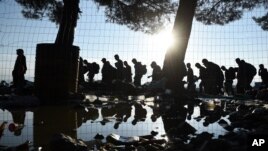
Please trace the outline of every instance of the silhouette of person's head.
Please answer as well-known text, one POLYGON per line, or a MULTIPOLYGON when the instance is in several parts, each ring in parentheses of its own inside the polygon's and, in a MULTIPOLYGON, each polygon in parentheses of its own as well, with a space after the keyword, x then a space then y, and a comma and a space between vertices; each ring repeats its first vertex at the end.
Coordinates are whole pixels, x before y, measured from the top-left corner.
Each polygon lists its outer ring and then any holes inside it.
POLYGON ((191 68, 191 64, 189 63, 186 64, 187 68, 191 68))
POLYGON ((24 53, 23 49, 18 49, 16 50, 17 54, 18 55, 23 55, 24 53))
POLYGON ((118 54, 117 54, 115 55, 114 56, 115 60, 117 60, 118 62, 119 58, 118 54))
POLYGON ((225 71, 227 70, 225 66, 221 66, 221 68, 224 72, 225 71))
POLYGON ((136 125, 138 121, 139 120, 135 119, 132 121, 132 125, 136 125))
POLYGON ((206 59, 202 59, 202 62, 206 67, 208 63, 208 60, 206 59))
POLYGON ((260 69, 264 69, 264 65, 262 64, 260 64, 259 67, 260 69))
POLYGON ((154 60, 151 64, 151 67, 154 68, 157 66, 156 62, 154 60))
POLYGON ((106 63, 106 61, 107 63, 106 58, 102 58, 101 62, 102 61, 104 63, 106 63))
POLYGON ((210 124, 209 123, 208 121, 204 121, 203 124, 204 127, 206 127, 210 124))
POLYGON ((127 61, 124 61, 124 65, 127 66, 128 66, 128 65, 127 61))
POLYGON ((241 62, 240 58, 236 58, 235 60, 237 64, 240 64, 241 62))
POLYGON ((198 63, 196 63, 195 66, 200 69, 201 67, 202 66, 198 63))
POLYGON ((155 115, 151 115, 151 118, 152 122, 156 122, 157 118, 155 115))
POLYGON ((82 62, 84 62, 84 64, 88 64, 88 61, 86 59, 82 62))
POLYGON ((118 129, 120 124, 120 122, 118 122, 114 124, 114 129, 118 129))
POLYGON ((137 62, 138 61, 134 58, 133 57, 132 61, 135 65, 137 62))

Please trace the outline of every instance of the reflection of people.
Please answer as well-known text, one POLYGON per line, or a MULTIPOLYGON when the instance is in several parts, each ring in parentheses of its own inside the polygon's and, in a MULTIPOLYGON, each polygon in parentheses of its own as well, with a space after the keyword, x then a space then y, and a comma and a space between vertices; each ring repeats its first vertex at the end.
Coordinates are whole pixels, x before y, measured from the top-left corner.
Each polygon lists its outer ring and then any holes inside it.
POLYGON ((0 124, 0 139, 1 141, 1 137, 3 136, 3 133, 6 127, 7 123, 5 120, 4 122, 0 124))
POLYGON ((15 136, 20 136, 21 134, 22 129, 23 129, 25 118, 25 111, 19 110, 15 111, 10 111, 11 114, 13 119, 13 124, 12 122, 9 126, 9 129, 12 133, 13 131, 15 136))
POLYGON ((134 107, 135 107, 135 111, 134 120, 132 122, 133 125, 136 125, 138 121, 145 121, 147 113, 146 109, 143 108, 141 104, 135 104, 134 107))
POLYGON ((114 106, 110 105, 112 106, 102 107, 101 112, 103 118, 110 117, 114 116, 116 114, 116 110, 114 106))
POLYGON ((84 108, 81 108, 76 111, 77 117, 77 127, 79 127, 83 124, 81 123, 85 123, 89 120, 93 120, 92 121, 96 120, 99 116, 98 109, 94 108, 87 108, 87 112, 84 108))
POLYGON ((27 69, 26 62, 26 56, 25 58, 23 49, 17 49, 16 52, 17 50, 17 55, 18 55, 15 63, 14 68, 12 72, 13 79, 13 83, 16 89, 17 88, 23 88, 24 84, 25 84, 25 80, 24 75, 25 74, 27 69))
POLYGON ((120 103, 115 106, 116 111, 116 115, 117 121, 122 121, 126 122, 131 115, 131 109, 132 109, 130 104, 126 103, 120 103))
POLYGON ((158 106, 158 103, 156 106, 156 104, 152 107, 153 113, 151 116, 151 118, 152 122, 156 122, 157 120, 161 115, 160 110, 158 106))

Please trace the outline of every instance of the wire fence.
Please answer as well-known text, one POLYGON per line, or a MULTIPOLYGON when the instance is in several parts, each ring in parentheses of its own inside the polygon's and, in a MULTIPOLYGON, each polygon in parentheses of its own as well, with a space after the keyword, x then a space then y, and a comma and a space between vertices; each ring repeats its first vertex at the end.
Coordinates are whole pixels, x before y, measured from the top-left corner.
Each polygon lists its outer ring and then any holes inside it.
MULTIPOLYGON (((130 62, 134 58, 147 65, 147 75, 143 76, 142 83, 152 81, 146 76, 151 75, 152 70, 150 66, 151 62, 156 61, 161 67, 163 64, 165 53, 172 40, 170 33, 171 33, 173 21, 164 30, 159 33, 152 35, 145 34, 141 32, 132 31, 123 25, 119 25, 106 22, 103 8, 99 8, 91 1, 81 1, 80 5, 82 12, 76 28, 74 45, 80 46, 80 56, 90 62, 97 62, 102 67, 101 59, 106 58, 114 67, 115 60, 113 55, 118 54, 123 61, 127 61, 132 66, 132 74, 134 71, 134 65, 130 62)), ((268 32, 262 30, 252 19, 253 16, 260 16, 264 14, 265 10, 259 9, 244 14, 242 19, 224 26, 216 25, 207 26, 194 20, 191 35, 186 54, 185 63, 191 63, 194 70, 194 74, 198 76, 198 70, 193 65, 198 62, 205 58, 221 66, 224 65, 228 68, 237 66, 235 59, 240 58, 252 64, 258 69, 259 64, 263 64, 266 68, 268 65, 268 32)), ((54 43, 56 36, 59 27, 47 19, 38 20, 24 19, 21 13, 21 7, 15 1, 9 0, 4 0, 0 2, 0 80, 4 80, 8 82, 12 82, 12 72, 16 58, 16 49, 23 48, 27 61, 27 65, 26 80, 34 81, 36 45, 39 43, 54 43)), ((124 135, 129 136, 137 134, 143 135, 155 128, 161 129, 161 133, 164 133, 162 120, 159 118, 156 124, 151 122, 152 109, 147 106, 145 108, 149 111, 145 122, 134 128, 130 122, 122 124, 118 131, 113 127, 116 122, 115 120, 107 126, 100 126, 100 123, 90 123, 91 121, 85 122, 81 127, 77 127, 78 138, 82 138, 88 140, 92 139, 94 135, 87 135, 90 133, 102 132, 108 135, 111 131, 120 132, 124 135)), ((23 135, 19 137, 14 137, 13 134, 6 131, 7 135, 0 144, 16 145, 28 139, 33 140, 34 131, 33 122, 33 111, 26 111, 26 126, 23 131, 23 135), (15 138, 21 140, 13 140, 15 138)), ((209 131, 216 133, 220 133, 224 130, 216 124, 212 124, 206 127, 192 119, 187 121, 200 130, 209 131)), ((8 124, 12 123, 12 115, 7 111, 0 111, 0 121, 8 121, 8 124)), ((130 120, 134 119, 134 107, 131 107, 131 115, 130 120)), ((260 77, 256 75, 252 83, 261 81, 260 77)), ((101 72, 95 76, 95 80, 101 80, 101 72)), ((196 112, 200 112, 197 106, 195 108, 196 112)), ((100 113, 99 120, 103 120, 100 113)), ((101 112, 100 108, 97 113, 101 112)))
MULTIPOLYGON (((81 1, 81 9, 83 12, 81 15, 76 28, 74 45, 80 46, 80 56, 90 62, 97 62, 102 67, 101 59, 106 58, 113 66, 115 62, 114 55, 118 54, 123 61, 128 61, 134 71, 131 61, 132 57, 136 59, 147 65, 148 75, 151 74, 150 62, 155 61, 162 67, 165 53, 171 40, 170 35, 173 22, 165 29, 158 34, 150 35, 139 32, 135 32, 130 30, 125 26, 105 22, 105 17, 103 8, 98 8, 92 1, 81 1)), ((194 21, 186 56, 185 63, 191 62, 194 69, 194 74, 198 76, 198 70, 193 66, 196 62, 200 62, 204 58, 221 65, 236 67, 235 58, 240 58, 252 64, 258 69, 258 65, 262 63, 266 67, 268 63, 267 57, 268 57, 267 41, 268 32, 262 30, 252 19, 253 16, 262 16, 265 12, 262 8, 251 12, 245 13, 242 19, 224 26, 216 25, 208 26, 198 22, 194 21)), ((0 21, 0 80, 12 81, 11 74, 14 64, 16 56, 15 50, 19 48, 24 49, 27 60, 28 69, 26 75, 27 80, 33 81, 34 77, 36 44, 41 43, 53 43, 57 34, 58 26, 46 19, 39 20, 25 19, 21 14, 21 7, 14 1, 8 1, 6 0, 1 2, 0 21)), ((141 81, 145 82, 151 81, 145 75, 141 81)), ((259 83, 260 77, 256 75, 254 81, 259 83)), ((101 79, 101 72, 95 78, 96 81, 101 79)))

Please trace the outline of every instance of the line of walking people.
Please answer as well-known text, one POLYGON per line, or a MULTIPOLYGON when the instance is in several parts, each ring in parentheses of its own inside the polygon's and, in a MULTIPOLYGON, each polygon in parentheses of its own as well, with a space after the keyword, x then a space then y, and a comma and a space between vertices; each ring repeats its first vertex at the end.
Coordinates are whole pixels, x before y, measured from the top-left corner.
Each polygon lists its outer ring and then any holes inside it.
MULTIPOLYGON (((135 58, 132 59, 132 63, 134 64, 135 73, 133 81, 132 78, 132 72, 131 67, 128 63, 127 61, 122 61, 117 53, 114 57, 116 61, 115 63, 115 67, 111 65, 109 61, 105 58, 102 58, 101 62, 102 60, 103 65, 101 70, 102 78, 101 82, 105 84, 111 84, 113 80, 116 80, 128 83, 132 83, 132 81, 135 86, 141 86, 141 80, 143 76, 147 73, 147 70, 146 65, 144 65, 139 61, 135 58)), ((83 60, 80 56, 79 79, 79 83, 81 84, 85 83, 84 75, 86 74, 88 78, 88 83, 93 83, 94 76, 99 73, 100 68, 98 64, 96 62, 90 63, 86 60, 83 60)), ((152 69, 153 67, 153 71, 152 75, 148 76, 148 78, 152 78, 152 81, 156 81, 160 79, 161 77, 161 66, 157 65, 155 61, 154 60, 151 64, 152 69)))
MULTIPOLYGON (((233 80, 237 79, 236 92, 236 93, 241 94, 245 93, 245 91, 250 90, 252 89, 251 85, 250 85, 254 77, 257 73, 257 69, 251 64, 239 58, 235 60, 238 66, 239 67, 229 67, 228 69, 224 66, 220 66, 215 63, 212 62, 205 59, 202 60, 203 66, 199 63, 194 64, 199 70, 199 77, 194 76, 192 68, 190 63, 187 64, 187 85, 188 83, 187 89, 191 91, 194 91, 195 87, 195 82, 199 80, 200 79, 201 81, 199 85, 199 92, 201 93, 214 94, 223 94, 223 87, 225 88, 225 92, 229 95, 234 95, 233 82, 233 80)), ((261 77, 262 81, 262 87, 267 89, 268 85, 268 74, 267 69, 263 67, 265 66, 262 64, 259 65, 258 75, 261 77)))
MULTIPOLYGON (((203 65, 199 63, 194 64, 199 70, 199 75, 198 77, 194 75, 193 70, 190 63, 186 63, 187 71, 187 89, 191 92, 195 92, 196 87, 195 84, 200 79, 199 90, 200 93, 212 94, 216 95, 218 94, 222 94, 225 92, 229 95, 234 95, 235 93, 233 87, 233 81, 237 78, 236 93, 241 94, 245 93, 245 91, 253 89, 250 85, 254 77, 257 73, 256 68, 251 64, 238 58, 234 61, 236 61, 238 67, 229 67, 228 69, 224 66, 220 66, 213 62, 209 61, 206 59, 201 60, 203 65)), ((130 66, 127 61, 122 61, 117 53, 114 57, 116 61, 113 67, 105 57, 101 60, 103 64, 101 71, 102 77, 101 82, 105 84, 112 84, 112 81, 116 80, 128 83, 132 83, 136 86, 141 86, 141 80, 143 76, 147 73, 146 65, 144 65, 134 57, 131 62, 134 64, 134 77, 132 81, 132 70, 130 66)), ((85 83, 84 74, 87 74, 89 83, 92 83, 95 75, 99 73, 100 67, 96 62, 90 63, 80 57, 80 66, 79 83, 85 83)), ((150 64, 153 70, 151 75, 147 78, 152 78, 152 82, 160 81, 163 77, 162 68, 154 61, 150 64)), ((258 73, 262 80, 262 87, 267 88, 268 86, 268 73, 266 68, 260 63, 258 73)))

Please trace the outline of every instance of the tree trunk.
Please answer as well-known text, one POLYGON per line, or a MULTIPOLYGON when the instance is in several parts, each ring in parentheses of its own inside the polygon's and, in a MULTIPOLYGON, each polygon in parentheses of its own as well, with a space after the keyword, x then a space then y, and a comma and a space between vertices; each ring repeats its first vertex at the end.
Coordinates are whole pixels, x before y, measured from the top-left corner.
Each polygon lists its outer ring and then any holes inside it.
POLYGON ((59 30, 54 44, 37 44, 36 56, 35 79, 35 92, 38 97, 46 104, 60 103, 63 100, 68 99, 69 94, 77 93, 77 89, 78 81, 77 83, 78 73, 79 47, 73 46, 74 37, 74 33, 78 18, 79 10, 79 0, 63 0, 64 4, 59 30))
POLYGON ((163 72, 165 77, 167 78, 167 83, 166 87, 173 90, 179 88, 183 87, 182 80, 183 78, 186 74, 186 68, 184 62, 185 55, 187 48, 192 26, 192 23, 194 15, 197 2, 197 0, 180 0, 179 5, 178 11, 177 12, 173 29, 173 34, 175 38, 175 44, 167 50, 165 57, 163 68, 163 72))
POLYGON ((78 16, 80 10, 79 7, 79 0, 63 0, 64 4, 63 10, 62 17, 60 24, 59 30, 55 41, 55 44, 60 46, 67 47, 72 46, 74 39, 74 34, 75 28, 77 24, 78 16))

